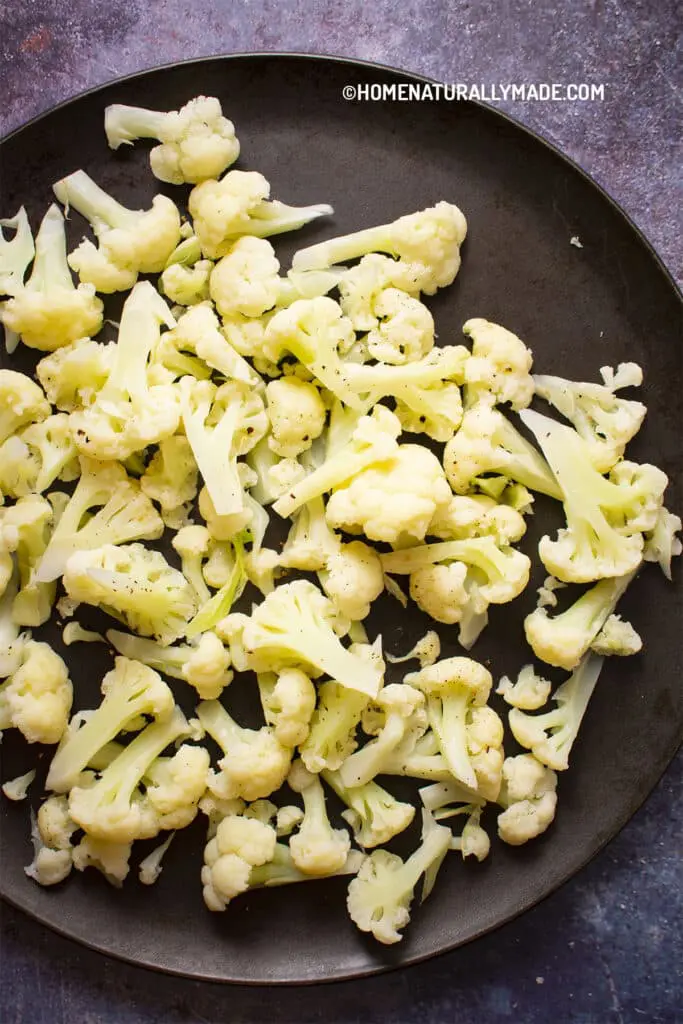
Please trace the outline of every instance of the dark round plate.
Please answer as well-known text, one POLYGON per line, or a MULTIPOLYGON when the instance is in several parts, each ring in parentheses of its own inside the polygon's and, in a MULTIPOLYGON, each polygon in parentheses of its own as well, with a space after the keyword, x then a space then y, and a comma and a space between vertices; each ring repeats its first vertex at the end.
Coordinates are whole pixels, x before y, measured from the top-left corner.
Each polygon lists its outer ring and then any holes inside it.
MULTIPOLYGON (((454 285, 431 300, 441 341, 457 341, 466 318, 481 315, 512 328, 534 349, 538 371, 595 380, 600 366, 633 359, 643 365, 649 415, 632 457, 656 461, 673 479, 668 505, 680 509, 681 303, 676 288, 652 249, 617 206, 583 172, 543 141, 491 108, 460 102, 348 102, 341 95, 345 84, 414 82, 420 79, 380 67, 326 58, 264 55, 219 58, 164 68, 106 86, 59 107, 16 132, 2 142, 2 210, 9 217, 24 202, 35 227, 51 198, 50 183, 81 166, 130 207, 144 207, 155 192, 144 143, 112 155, 103 136, 103 109, 112 101, 169 109, 200 93, 218 96, 235 124, 244 148, 239 167, 259 169, 271 180, 274 196, 293 203, 331 202, 336 210, 333 222, 319 222, 295 237, 281 237, 275 245, 284 264, 298 245, 391 219, 446 198, 459 204, 470 221, 462 269, 454 285), (569 244, 578 235, 583 248, 569 244)), ((607 664, 575 747, 572 769, 561 778, 558 820, 543 838, 517 850, 495 841, 484 865, 463 864, 455 853, 445 861, 434 896, 418 909, 401 945, 386 950, 357 932, 345 915, 345 884, 340 879, 248 894, 219 916, 204 911, 199 884, 203 830, 199 823, 175 838, 158 885, 143 891, 134 872, 120 891, 90 871, 51 891, 41 889, 23 875, 30 858, 28 807, 1 802, 0 889, 3 896, 44 923, 84 944, 132 962, 197 978, 258 983, 294 983, 348 978, 418 961, 478 937, 535 904, 578 870, 621 828, 653 788, 681 740, 681 592, 650 565, 628 593, 623 609, 646 639, 644 655, 607 664)), ((515 673, 529 657, 520 623, 536 599, 532 586, 511 608, 498 609, 472 654, 491 663, 494 674, 515 673)), ((383 632, 387 649, 402 652, 427 624, 416 612, 404 614, 387 599, 371 618, 371 630, 383 632)), ((106 657, 101 649, 82 646, 69 651, 79 704, 93 706, 106 657)), ((2 743, 2 778, 9 778, 30 767, 35 755, 9 731, 2 743)), ((540 501, 525 546, 529 553, 541 532, 558 524, 549 506, 540 501)), ((75 216, 70 227, 76 242, 84 223, 75 216)), ((444 629, 445 654, 457 649, 444 629)))

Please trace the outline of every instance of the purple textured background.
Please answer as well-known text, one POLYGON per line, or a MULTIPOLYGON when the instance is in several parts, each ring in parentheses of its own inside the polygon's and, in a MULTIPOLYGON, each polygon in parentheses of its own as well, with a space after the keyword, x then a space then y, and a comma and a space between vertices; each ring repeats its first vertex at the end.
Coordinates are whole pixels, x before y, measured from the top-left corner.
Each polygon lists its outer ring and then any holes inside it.
MULTIPOLYGON (((546 137, 575 159, 616 198, 654 245, 679 282, 683 279, 681 232, 683 40, 680 4, 675 0, 583 0, 571 6, 528 0, 471 4, 466 0, 404 0, 399 7, 388 0, 344 0, 333 7, 309 0, 282 5, 272 0, 191 0, 70 0, 4 0, 0 13, 1 135, 58 102, 110 79, 162 63, 215 53, 275 50, 327 53, 383 62, 455 83, 605 83, 605 102, 503 103, 499 106, 546 137)), ((497 933, 428 964, 382 977, 316 989, 271 991, 213 986, 162 977, 100 957, 52 934, 7 906, 1 906, 0 1024, 259 1024, 268 1017, 276 1024, 382 1022, 426 1024, 489 1022, 627 1024, 683 1021, 681 908, 683 815, 679 798, 683 760, 680 755, 649 801, 617 839, 573 881, 539 907, 497 933)))

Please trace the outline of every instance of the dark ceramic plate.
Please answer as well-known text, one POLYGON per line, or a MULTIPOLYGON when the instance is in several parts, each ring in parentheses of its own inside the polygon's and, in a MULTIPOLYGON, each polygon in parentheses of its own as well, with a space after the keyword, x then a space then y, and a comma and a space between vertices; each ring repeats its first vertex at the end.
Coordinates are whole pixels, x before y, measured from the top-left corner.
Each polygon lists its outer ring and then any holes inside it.
MULTIPOLYGON (((272 181, 274 196, 291 203, 330 201, 335 219, 276 242, 284 265, 297 245, 387 220, 445 199, 459 203, 471 225, 456 284, 431 300, 441 341, 458 341, 463 320, 476 315, 504 323, 531 344, 539 371, 597 380, 599 366, 632 359, 643 365, 649 415, 632 457, 660 464, 673 479, 668 505, 680 509, 681 306, 679 293, 651 248, 615 204, 575 166, 537 137, 493 110, 466 103, 350 102, 341 98, 344 84, 417 82, 396 71, 340 60, 268 55, 214 59, 165 68, 109 85, 55 109, 1 143, 3 215, 26 203, 34 228, 51 199, 50 183, 80 166, 130 207, 146 207, 157 186, 149 171, 144 143, 113 155, 107 148, 102 127, 104 106, 118 102, 170 109, 201 93, 218 96, 237 127, 244 151, 239 166, 259 169, 272 181), (577 234, 584 248, 569 244, 577 234)), ((53 891, 42 890, 23 875, 30 858, 27 806, 1 802, 0 885, 4 897, 56 930, 103 952, 151 967, 204 979, 264 983, 295 983, 355 977, 423 959, 478 937, 532 906, 580 869, 626 822, 652 789, 681 741, 681 593, 650 565, 628 593, 623 609, 647 640, 644 655, 607 665, 585 720, 569 772, 561 778, 558 820, 544 837, 519 850, 495 842, 484 865, 463 864, 454 853, 443 866, 435 895, 415 913, 402 945, 386 950, 357 932, 345 915, 343 881, 321 882, 250 894, 218 916, 204 911, 199 884, 203 831, 199 823, 174 839, 159 884, 143 891, 134 872, 122 890, 111 889, 95 872, 73 878, 53 891)), ((510 608, 498 610, 473 653, 499 674, 516 672, 527 658, 521 623, 535 601, 534 586, 510 608)), ((416 612, 403 614, 388 598, 371 617, 372 634, 381 630, 388 650, 402 652, 427 624, 416 612)), ((91 645, 69 651, 80 706, 93 706, 108 655, 91 645)), ((35 756, 9 732, 2 743, 2 779, 29 769, 35 756)), ((553 509, 539 500, 525 548, 531 552, 540 532, 558 525, 553 509)), ((230 695, 248 716, 248 694, 235 683, 230 695)), ((75 216, 70 227, 76 242, 84 223, 75 216)), ((455 644, 443 630, 445 653, 455 653, 455 644)))

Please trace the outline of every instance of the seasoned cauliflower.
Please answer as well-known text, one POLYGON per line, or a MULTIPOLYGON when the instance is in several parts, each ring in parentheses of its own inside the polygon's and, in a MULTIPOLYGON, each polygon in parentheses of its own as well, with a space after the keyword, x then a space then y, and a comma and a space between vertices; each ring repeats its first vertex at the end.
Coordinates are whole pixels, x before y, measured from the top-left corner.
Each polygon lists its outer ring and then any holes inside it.
POLYGON ((39 386, 23 373, 3 368, 0 372, 0 445, 23 427, 30 423, 41 422, 49 416, 51 411, 50 406, 39 386))
POLYGON ((467 320, 463 328, 463 333, 472 339, 472 355, 465 365, 466 396, 468 407, 480 402, 487 404, 509 403, 513 409, 518 410, 530 405, 534 392, 534 381, 530 374, 532 363, 532 353, 517 336, 505 328, 480 318, 467 320))
POLYGON ((361 541, 354 541, 343 545, 327 559, 325 567, 320 573, 319 577, 324 590, 341 615, 353 621, 359 621, 365 619, 369 613, 371 604, 384 590, 384 577, 380 559, 376 552, 361 541))
POLYGON ((394 456, 361 472, 350 481, 336 488, 329 499, 326 512, 328 523, 334 528, 342 529, 350 533, 364 533, 369 539, 395 543, 406 537, 422 541, 437 509, 451 499, 451 491, 440 464, 435 455, 422 446, 406 444, 398 447, 394 456))
POLYGON ((271 425, 271 434, 268 439, 269 448, 278 455, 285 458, 291 458, 310 448, 313 442, 323 431, 326 418, 326 410, 318 389, 313 383, 307 382, 293 376, 287 376, 270 382, 266 388, 267 409, 271 425))
POLYGON ((369 353, 374 358, 382 362, 399 365, 422 358, 431 350, 434 344, 434 324, 432 315, 425 305, 405 292, 395 288, 388 288, 380 294, 374 305, 374 310, 379 322, 368 334, 366 340, 369 353))
POLYGON ((272 245, 265 239, 246 235, 236 240, 225 255, 213 267, 210 277, 210 295, 221 315, 227 317, 237 315, 259 317, 274 306, 280 293, 279 262, 276 257, 272 245))
POLYGON ((71 708, 73 692, 66 664, 46 643, 29 640, 22 647, 21 664, 10 678, 0 685, 0 730, 15 727, 19 730, 29 743, 56 744, 66 729, 71 708))
POLYGON ((108 106, 105 111, 105 130, 110 148, 115 149, 141 138, 157 139, 161 143, 150 151, 150 162, 152 172, 159 180, 173 184, 194 183, 217 177, 236 161, 241 150, 232 122, 223 116, 220 102, 216 97, 197 96, 178 110, 162 112, 118 104, 108 106))

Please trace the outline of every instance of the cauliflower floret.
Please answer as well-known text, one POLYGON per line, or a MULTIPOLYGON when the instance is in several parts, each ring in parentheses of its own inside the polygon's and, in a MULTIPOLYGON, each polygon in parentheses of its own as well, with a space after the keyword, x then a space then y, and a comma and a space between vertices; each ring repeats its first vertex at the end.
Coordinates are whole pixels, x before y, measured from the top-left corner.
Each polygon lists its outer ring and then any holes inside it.
POLYGON ((600 655, 611 655, 628 656, 638 653, 643 647, 642 639, 632 625, 628 621, 623 621, 619 615, 614 614, 609 617, 591 645, 591 650, 600 655))
POLYGON ((515 757, 506 758, 503 765, 503 781, 497 802, 506 809, 498 817, 498 834, 503 841, 511 845, 520 845, 546 831, 555 816, 557 776, 555 772, 541 763, 532 754, 523 754, 515 757))
POLYGON ((0 295, 14 295, 22 289, 24 276, 27 268, 35 254, 35 247, 27 214, 23 205, 14 217, 0 220, 0 228, 7 227, 14 230, 14 236, 10 240, 6 239, 0 229, 0 295))
POLYGON ((45 643, 29 640, 23 645, 21 665, 10 678, 0 685, 0 730, 17 727, 29 743, 55 744, 59 741, 67 726, 73 695, 72 685, 64 661, 45 643))
POLYGON ((350 837, 344 829, 333 829, 330 824, 326 809, 324 790, 319 776, 309 772, 301 761, 297 761, 292 766, 287 779, 290 788, 302 795, 304 806, 304 817, 298 832, 290 840, 290 849, 293 861, 297 868, 306 874, 320 876, 332 874, 338 871, 343 867, 350 849, 350 837))
POLYGON ((517 336, 503 327, 480 318, 467 320, 463 328, 463 333, 472 339, 472 355, 465 365, 466 395, 468 407, 480 402, 487 404, 509 403, 513 409, 518 410, 529 406, 534 393, 534 381, 530 374, 533 359, 531 352, 517 336))
POLYGON ((31 493, 42 493, 58 479, 70 481, 76 478, 79 474, 76 450, 70 431, 68 417, 64 414, 58 414, 31 425, 7 440, 0 447, 0 492, 18 498, 31 493))
POLYGON ((73 867, 82 872, 88 867, 93 867, 102 873, 109 883, 118 888, 122 885, 129 872, 129 861, 132 850, 132 843, 110 841, 86 835, 72 851, 73 867))
POLYGON ((444 540, 453 540, 493 535, 500 544, 511 544, 520 540, 526 532, 526 525, 523 516, 513 508, 504 504, 499 504, 492 498, 482 494, 468 495, 456 495, 452 497, 448 505, 439 509, 430 523, 428 534, 444 540))
POLYGON ((184 628, 197 611, 197 601, 193 590, 181 572, 172 568, 161 553, 138 544, 120 546, 106 545, 96 550, 77 552, 69 558, 62 581, 68 595, 79 602, 110 608, 123 616, 129 628, 145 636, 154 635, 163 643, 170 643, 184 628))
POLYGON ((39 386, 23 373, 7 369, 0 369, 0 445, 29 423, 41 422, 49 416, 51 411, 50 406, 39 386))
POLYGON ((210 758, 208 751, 202 747, 184 743, 171 757, 158 757, 152 762, 145 775, 146 791, 146 798, 160 817, 163 828, 184 827, 195 816, 198 804, 206 790, 210 758))
POLYGON ((446 565, 433 565, 424 567, 410 574, 409 581, 409 592, 418 607, 436 621, 448 624, 454 624, 460 622, 471 596, 465 588, 465 581, 467 574, 467 566, 457 561, 446 565))
POLYGON ((467 225, 464 215, 455 205, 443 201, 430 208, 404 216, 392 223, 366 229, 344 236, 328 240, 301 250, 295 254, 292 264, 294 270, 323 269, 374 252, 384 252, 400 260, 400 265, 395 268, 393 284, 410 292, 422 291, 432 296, 437 289, 451 284, 460 268, 460 247, 466 237, 467 225))
POLYGON ((389 364, 400 365, 422 358, 434 347, 434 323, 432 315, 423 303, 397 288, 388 288, 379 295, 374 305, 374 310, 379 322, 368 334, 366 340, 369 353, 373 358, 389 364))
POLYGON ((219 181, 211 179, 198 184, 190 193, 188 207, 203 254, 213 259, 223 256, 237 236, 248 235, 264 237, 299 228, 317 217, 332 213, 332 208, 324 204, 300 208, 288 206, 275 200, 269 202, 270 186, 265 177, 257 172, 230 171, 219 181))
POLYGON ((237 239, 214 267, 210 276, 210 294, 221 316, 230 317, 236 315, 259 317, 276 304, 280 291, 279 264, 272 245, 265 239, 246 235, 237 239))
POLYGON ((112 367, 115 351, 115 344, 103 344, 88 338, 79 338, 71 344, 60 348, 41 359, 36 368, 36 374, 50 402, 62 411, 71 412, 77 407, 90 405, 96 394, 105 384, 112 367))
POLYGON ((308 675, 298 668, 285 668, 278 674, 262 674, 257 677, 266 719, 273 727, 275 737, 286 747, 294 748, 305 742, 309 734, 311 718, 315 709, 317 696, 316 690, 308 675))
POLYGON ((341 545, 339 550, 328 558, 324 569, 320 572, 319 577, 324 590, 341 615, 353 621, 362 621, 369 613, 371 604, 384 590, 384 577, 380 559, 376 552, 361 541, 341 545))
POLYGON ((379 464, 362 471, 349 482, 336 488, 329 499, 326 512, 328 523, 334 528, 339 528, 351 533, 363 533, 370 539, 395 543, 406 537, 416 540, 423 539, 438 507, 447 503, 451 497, 451 491, 440 464, 435 455, 422 446, 406 444, 398 447, 394 456, 379 464))
POLYGON ((0 319, 8 329, 20 335, 24 344, 32 348, 50 352, 84 337, 97 333, 102 326, 103 304, 95 295, 93 284, 82 284, 74 287, 66 257, 66 241, 63 216, 57 205, 52 205, 46 214, 36 237, 36 255, 30 279, 0 308, 0 319))
POLYGON ((269 863, 276 855, 276 832, 268 823, 233 812, 226 815, 219 823, 215 835, 207 844, 204 855, 204 865, 201 875, 204 900, 209 910, 222 911, 233 898, 248 889, 253 868, 269 863))
POLYGON ((402 941, 400 931, 410 920, 409 910, 418 880, 424 875, 422 901, 431 893, 440 866, 452 842, 452 834, 449 829, 436 823, 428 811, 423 810, 422 843, 404 863, 400 857, 385 850, 374 850, 362 863, 357 875, 351 882, 348 889, 347 906, 350 917, 361 931, 371 933, 381 944, 392 944, 402 941))
POLYGON ((197 96, 178 110, 162 112, 117 104, 105 108, 105 130, 109 146, 113 149, 141 138, 157 139, 161 143, 150 151, 150 162, 152 172, 159 180, 173 184, 194 183, 217 177, 236 161, 241 150, 232 122, 223 116, 220 101, 214 97, 197 96))
POLYGON ((158 448, 140 479, 140 487, 145 495, 160 505, 162 517, 170 516, 196 497, 197 492, 198 472, 190 446, 186 438, 180 434, 160 440, 158 448))
POLYGON ((537 674, 532 664, 527 664, 520 670, 515 684, 506 676, 501 677, 496 693, 500 694, 508 705, 526 710, 535 710, 540 708, 547 702, 551 689, 551 683, 537 674))
POLYGON ((205 301, 210 298, 209 281, 214 264, 209 260, 198 260, 191 268, 181 263, 174 263, 164 269, 160 278, 161 289, 166 297, 176 304, 189 307, 205 301))
POLYGON ((255 730, 240 727, 217 700, 202 702, 197 709, 197 715, 202 725, 222 749, 224 755, 218 764, 219 772, 209 771, 208 786, 210 792, 222 799, 232 799, 239 797, 251 801, 266 797, 280 788, 287 774, 291 760, 292 751, 280 743, 272 730, 266 727, 255 730))
POLYGON ((450 440, 462 421, 462 403, 460 389, 457 383, 445 380, 436 382, 427 387, 407 386, 401 389, 396 401, 395 415, 399 418, 404 431, 425 434, 435 440, 444 443, 450 440))
POLYGON ((285 458, 291 458, 310 448, 314 440, 320 436, 325 426, 326 410, 318 389, 313 383, 307 382, 293 376, 288 376, 270 382, 266 388, 267 409, 271 425, 271 434, 268 439, 269 448, 278 455, 285 458))
MULTIPOLYGON (((357 265, 344 271, 339 282, 340 303, 344 313, 351 321, 355 330, 367 332, 374 330, 378 325, 378 316, 375 309, 377 303, 387 288, 397 287, 395 279, 405 271, 404 265, 389 257, 374 253, 362 257, 357 265)), ((405 290, 405 294, 415 297, 417 290, 405 290)))
MULTIPOLYGON (((90 223, 99 243, 98 248, 89 240, 85 240, 69 255, 69 265, 79 274, 80 280, 94 286, 98 291, 106 293, 132 288, 140 273, 160 273, 164 268, 168 258, 180 240, 180 215, 173 201, 164 195, 155 195, 150 210, 134 211, 127 209, 106 193, 84 172, 80 169, 53 185, 53 191, 60 202, 82 214, 90 223)), ((91 332, 81 330, 68 340, 73 340, 91 332)))

